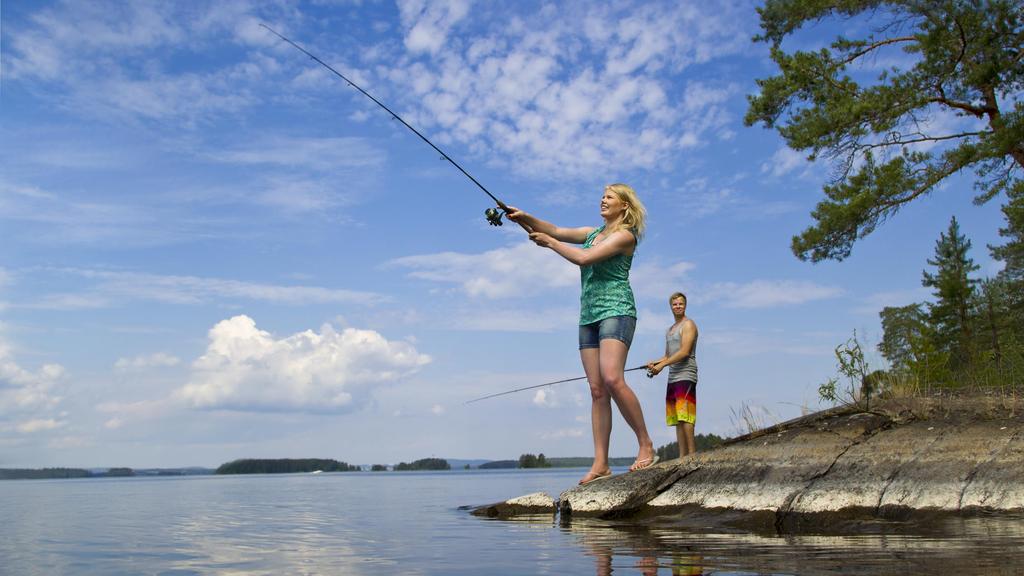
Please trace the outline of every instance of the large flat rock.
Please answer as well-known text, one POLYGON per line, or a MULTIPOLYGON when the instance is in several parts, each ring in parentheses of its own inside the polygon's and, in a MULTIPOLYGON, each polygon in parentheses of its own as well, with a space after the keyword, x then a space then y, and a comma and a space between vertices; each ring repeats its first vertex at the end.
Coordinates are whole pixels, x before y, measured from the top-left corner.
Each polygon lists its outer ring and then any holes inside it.
POLYGON ((934 432, 934 424, 917 422, 866 439, 850 448, 837 459, 828 474, 823 476, 812 483, 793 500, 789 511, 801 513, 833 512, 852 507, 875 510, 881 505, 882 497, 902 469, 919 457, 921 451, 926 450, 941 435, 934 432))
POLYGON ((1024 509, 1024 425, 1013 426, 999 426, 999 432, 1013 431, 1012 435, 1001 448, 997 450, 991 459, 977 467, 974 474, 963 491, 960 504, 961 509, 985 509, 1007 510, 1024 509))
MULTIPOLYGON (((926 522, 932 514, 1022 513, 1024 509, 1024 400, 988 396, 964 401, 942 399, 900 400, 869 413, 835 409, 799 419, 731 441, 727 445, 696 455, 566 490, 560 495, 557 506, 564 519, 573 516, 620 517, 641 516, 681 520, 682 516, 746 518, 781 531, 852 525, 862 521, 887 522, 915 517, 926 522)), ((505 503, 489 512, 499 516, 538 508, 505 503)))
POLYGON ((728 508, 755 511, 777 511, 787 506, 816 479, 822 477, 832 468, 838 457, 889 424, 889 420, 878 415, 866 414, 848 417, 833 417, 817 426, 778 432, 720 449, 698 454, 680 464, 689 470, 670 488, 649 502, 650 507, 677 507, 695 504, 707 508, 728 508))
POLYGON ((587 516, 603 516, 620 515, 637 510, 644 505, 678 475, 678 466, 672 463, 662 463, 640 470, 621 474, 584 485, 571 488, 560 495, 560 512, 564 515, 587 516))
MULTIPOLYGON (((996 460, 1001 453, 1005 453, 1011 440, 1024 430, 1019 421, 1001 421, 997 420, 956 424, 937 422, 923 431, 915 444, 919 446, 918 452, 902 467, 886 488, 880 502, 880 509, 887 508, 923 510, 930 509, 949 511, 960 509, 963 496, 974 480, 979 470, 996 460)), ((1006 491, 1000 499, 988 498, 989 508, 1014 509, 1024 507, 1024 500, 1012 500, 1012 491, 1006 491)), ((1010 480, 1004 473, 1013 467, 1009 467, 998 473, 989 472, 988 478, 1002 478, 1010 480)), ((1010 486, 1016 485, 1018 495, 1023 476, 1017 476, 1016 481, 1009 481, 1010 486)))

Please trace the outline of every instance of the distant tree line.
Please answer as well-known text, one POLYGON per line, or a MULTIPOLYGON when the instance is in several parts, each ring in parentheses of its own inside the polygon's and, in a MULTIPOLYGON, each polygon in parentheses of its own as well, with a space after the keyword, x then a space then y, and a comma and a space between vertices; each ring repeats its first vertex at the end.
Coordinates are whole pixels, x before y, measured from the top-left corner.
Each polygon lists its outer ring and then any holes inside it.
POLYGON ((305 473, 317 471, 330 472, 338 472, 357 471, 361 470, 359 466, 350 465, 344 462, 331 459, 241 459, 223 464, 216 469, 215 474, 265 474, 288 473, 305 473))
MULTIPOLYGON (((478 469, 506 469, 529 468, 565 468, 590 466, 592 462, 592 457, 547 457, 542 453, 537 455, 529 454, 522 454, 518 460, 497 460, 479 464, 478 469)), ((697 434, 695 438, 698 450, 703 451, 718 446, 725 439, 714 434, 697 434)), ((657 453, 662 460, 666 460, 678 458, 678 446, 676 442, 671 443, 657 448, 657 453)), ((609 459, 610 466, 617 467, 630 466, 634 461, 634 457, 618 457, 609 459)))
POLYGON ((32 469, 0 469, 0 480, 17 479, 59 479, 82 478, 123 477, 135 476, 134 469, 121 467, 122 468, 111 468, 104 472, 93 472, 88 470, 75 468, 54 468, 32 469))
MULTIPOLYGON (((721 444, 726 439, 714 434, 696 434, 694 439, 696 446, 698 452, 709 450, 721 444)), ((656 449, 656 453, 662 461, 672 460, 679 457, 679 448, 677 442, 672 442, 656 449)))
POLYGON ((514 469, 519 467, 519 462, 516 460, 497 460, 484 463, 478 466, 479 469, 514 469))
POLYGON ((393 467, 395 471, 408 471, 431 470, 450 470, 451 467, 447 460, 438 458, 425 458, 409 463, 401 462, 393 467))
POLYGON ((71 478, 84 478, 93 477, 93 473, 87 470, 72 468, 45 468, 41 469, 0 469, 0 479, 40 479, 71 478))

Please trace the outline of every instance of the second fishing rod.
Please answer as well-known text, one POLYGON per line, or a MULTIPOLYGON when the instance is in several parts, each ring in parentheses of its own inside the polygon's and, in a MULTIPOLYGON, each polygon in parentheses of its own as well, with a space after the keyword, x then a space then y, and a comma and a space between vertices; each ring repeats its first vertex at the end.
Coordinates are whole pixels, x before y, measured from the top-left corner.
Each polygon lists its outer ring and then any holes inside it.
MULTIPOLYGON (((563 383, 586 379, 587 376, 576 377, 558 380, 550 382, 518 388, 475 398, 464 403, 468 404, 488 399, 511 394, 523 391, 545 387, 563 383)), ((623 370, 625 373, 647 369, 646 374, 648 378, 652 378, 653 374, 647 365, 643 365, 623 370)))
MULTIPOLYGON (((424 135, 383 103, 347 77, 298 44, 261 22, 261 26, 282 40, 286 42, 340 78, 349 85, 368 98, 415 134, 470 180, 494 201, 498 208, 488 208, 485 212, 485 217, 489 224, 495 226, 502 226, 502 216, 508 213, 509 207, 493 194, 465 169, 424 135)), ((527 225, 520 222, 518 224, 528 233, 533 231, 527 225)))

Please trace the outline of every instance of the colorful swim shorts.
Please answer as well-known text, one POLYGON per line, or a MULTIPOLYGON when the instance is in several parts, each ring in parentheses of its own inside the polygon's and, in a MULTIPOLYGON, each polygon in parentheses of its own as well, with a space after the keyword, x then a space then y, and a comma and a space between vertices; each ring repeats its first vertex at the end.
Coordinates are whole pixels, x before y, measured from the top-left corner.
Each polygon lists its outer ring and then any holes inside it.
POLYGON ((688 380, 683 380, 668 383, 666 397, 666 421, 669 426, 675 426, 681 422, 695 424, 696 414, 696 383, 688 380))

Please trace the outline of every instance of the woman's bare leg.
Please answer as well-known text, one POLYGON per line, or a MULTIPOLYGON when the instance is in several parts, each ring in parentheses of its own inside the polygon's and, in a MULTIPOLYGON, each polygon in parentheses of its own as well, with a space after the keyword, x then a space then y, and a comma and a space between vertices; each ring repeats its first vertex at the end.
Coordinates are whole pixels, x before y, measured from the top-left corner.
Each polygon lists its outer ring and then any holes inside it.
POLYGON ((601 378, 601 374, 598 348, 585 348, 580 351, 581 359, 591 392, 592 402, 592 431, 594 450, 594 459, 590 470, 582 481, 588 481, 594 477, 607 474, 610 470, 608 459, 612 417, 610 401, 610 397, 601 378))
POLYGON ((601 380, 605 388, 614 400, 624 418, 636 435, 639 446, 639 450, 634 467, 639 463, 642 467, 650 462, 654 455, 653 443, 647 431, 640 403, 635 394, 625 381, 624 370, 628 352, 628 348, 625 343, 615 339, 604 339, 600 341, 599 363, 601 380))

